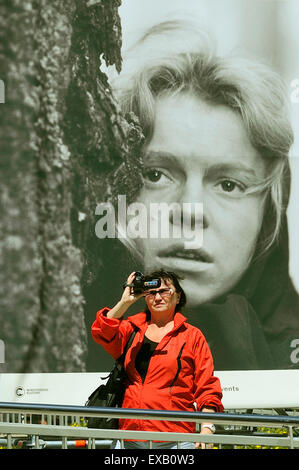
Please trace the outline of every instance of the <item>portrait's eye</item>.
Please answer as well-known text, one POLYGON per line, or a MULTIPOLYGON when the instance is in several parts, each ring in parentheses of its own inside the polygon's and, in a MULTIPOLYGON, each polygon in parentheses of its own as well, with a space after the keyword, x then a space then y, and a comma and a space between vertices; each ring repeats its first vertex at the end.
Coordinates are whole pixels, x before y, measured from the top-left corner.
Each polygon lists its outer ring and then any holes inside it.
POLYGON ((245 192, 246 188, 246 187, 243 183, 235 181, 231 179, 223 179, 217 183, 216 186, 218 188, 219 192, 225 193, 233 195, 240 195, 245 192))
POLYGON ((161 179, 162 175, 162 172, 158 170, 154 169, 150 169, 143 172, 143 174, 144 178, 145 178, 152 182, 157 182, 161 179))
POLYGON ((145 183, 153 185, 165 185, 170 184, 172 180, 170 176, 167 175, 166 171, 164 172, 156 168, 145 168, 143 171, 143 178, 145 182, 145 183))
POLYGON ((235 182, 228 180, 224 180, 226 181, 221 182, 221 187, 224 191, 228 192, 232 192, 236 187, 237 186, 235 182))

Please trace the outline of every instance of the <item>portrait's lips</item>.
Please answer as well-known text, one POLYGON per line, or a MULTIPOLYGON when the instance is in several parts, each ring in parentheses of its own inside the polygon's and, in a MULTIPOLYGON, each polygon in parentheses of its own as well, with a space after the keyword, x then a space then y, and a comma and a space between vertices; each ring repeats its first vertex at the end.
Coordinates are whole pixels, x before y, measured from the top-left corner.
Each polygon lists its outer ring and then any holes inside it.
POLYGON ((202 248, 197 250, 189 249, 185 249, 182 244, 171 246, 158 252, 157 257, 160 262, 166 267, 166 266, 174 270, 193 271, 198 271, 207 269, 213 262, 212 257, 202 248))

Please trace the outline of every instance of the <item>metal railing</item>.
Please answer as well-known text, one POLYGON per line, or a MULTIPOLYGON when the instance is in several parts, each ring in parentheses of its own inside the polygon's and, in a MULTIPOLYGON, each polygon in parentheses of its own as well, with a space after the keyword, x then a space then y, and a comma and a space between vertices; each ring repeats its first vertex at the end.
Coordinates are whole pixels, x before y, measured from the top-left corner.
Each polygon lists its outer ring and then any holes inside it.
POLYGON ((82 406, 73 406, 51 405, 0 402, 0 445, 10 448, 18 447, 35 448, 55 448, 59 447, 64 449, 77 447, 86 448, 111 448, 112 441, 119 440, 123 449, 125 439, 149 441, 149 448, 153 448, 153 441, 165 441, 178 442, 178 449, 181 441, 210 443, 219 448, 230 446, 237 448, 258 446, 264 448, 299 448, 299 416, 263 414, 233 413, 229 412, 219 413, 212 413, 154 410, 148 410, 117 408, 89 408, 82 406), (111 429, 94 429, 84 426, 86 418, 96 416, 118 418, 126 418, 194 422, 198 426, 203 422, 212 421, 216 427, 216 434, 199 435, 197 433, 188 433, 134 431, 111 429), (271 432, 271 428, 281 430, 280 434, 271 432), (268 433, 263 429, 267 427, 268 433))

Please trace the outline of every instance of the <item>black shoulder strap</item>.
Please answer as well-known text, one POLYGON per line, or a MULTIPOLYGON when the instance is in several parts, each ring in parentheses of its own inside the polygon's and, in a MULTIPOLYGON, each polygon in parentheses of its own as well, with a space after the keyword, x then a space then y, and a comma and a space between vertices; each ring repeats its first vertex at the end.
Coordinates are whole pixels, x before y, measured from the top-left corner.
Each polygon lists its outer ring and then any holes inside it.
POLYGON ((134 328, 134 329, 130 336, 128 341, 121 356, 118 359, 118 360, 120 363, 124 363, 125 357, 127 353, 127 352, 130 347, 132 343, 136 333, 138 329, 135 325, 134 328))

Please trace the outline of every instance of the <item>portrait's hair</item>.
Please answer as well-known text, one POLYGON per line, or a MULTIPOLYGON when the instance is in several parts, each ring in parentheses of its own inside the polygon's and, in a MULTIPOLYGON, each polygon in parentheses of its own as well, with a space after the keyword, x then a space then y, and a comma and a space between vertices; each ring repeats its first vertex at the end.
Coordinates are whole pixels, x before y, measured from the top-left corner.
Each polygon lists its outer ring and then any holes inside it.
POLYGON ((261 253, 266 251, 279 237, 281 222, 288 203, 290 180, 290 175, 288 155, 293 141, 293 133, 288 114, 288 101, 284 86, 278 74, 265 64, 251 59, 234 56, 220 56, 216 54, 214 41, 205 31, 184 22, 170 21, 153 27, 147 31, 129 52, 128 61, 136 54, 134 67, 125 70, 112 85, 124 113, 132 112, 138 116, 145 138, 145 145, 150 141, 153 133, 155 116, 155 103, 158 97, 175 95, 181 93, 189 93, 210 104, 219 104, 227 106, 241 116, 251 144, 259 152, 265 163, 267 177, 249 189, 245 194, 258 192, 264 194, 264 221, 259 242, 261 253), (185 38, 192 37, 191 42, 180 40, 185 31, 185 38), (173 38, 177 38, 176 44, 181 44, 176 47, 170 44, 173 38))
POLYGON ((186 305, 187 301, 186 295, 182 287, 181 286, 179 281, 183 279, 180 276, 174 272, 161 269, 160 270, 156 270, 146 274, 147 277, 151 279, 160 279, 164 281, 167 285, 169 280, 171 281, 176 290, 176 292, 180 294, 180 299, 176 307, 175 311, 179 311, 186 305))

